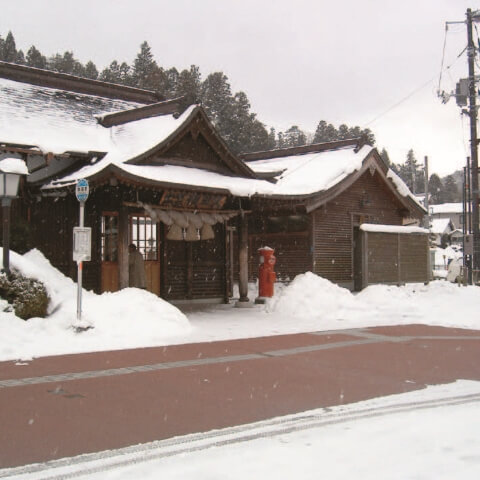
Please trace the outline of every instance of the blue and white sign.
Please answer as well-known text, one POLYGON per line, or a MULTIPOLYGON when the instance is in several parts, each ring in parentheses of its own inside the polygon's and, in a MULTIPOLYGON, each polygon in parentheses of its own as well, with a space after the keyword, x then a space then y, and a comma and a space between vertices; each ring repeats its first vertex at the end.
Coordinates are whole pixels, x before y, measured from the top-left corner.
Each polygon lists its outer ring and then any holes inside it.
POLYGON ((85 202, 87 199, 89 195, 89 185, 87 180, 85 179, 81 179, 77 181, 75 193, 76 193, 77 200, 80 202, 85 202))

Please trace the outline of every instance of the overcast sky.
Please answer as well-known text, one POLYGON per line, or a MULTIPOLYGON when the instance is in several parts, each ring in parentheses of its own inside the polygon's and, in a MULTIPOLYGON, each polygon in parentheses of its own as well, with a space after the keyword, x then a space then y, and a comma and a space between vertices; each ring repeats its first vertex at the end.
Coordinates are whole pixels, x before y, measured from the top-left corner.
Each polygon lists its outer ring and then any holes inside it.
MULTIPOLYGON (((320 119, 338 125, 369 127, 375 133, 379 150, 385 146, 393 162, 403 162, 410 147, 420 162, 427 155, 430 160, 430 170, 443 176, 463 167, 469 151, 468 117, 461 116, 454 99, 444 106, 437 97, 446 21, 464 21, 467 8, 480 9, 480 0, 350 0, 334 2, 330 0, 85 0, 76 2, 63 0, 17 0, 1 2, 0 35, 4 38, 11 29, 18 47, 26 52, 33 43, 46 57, 69 50, 83 63, 92 60, 100 71, 114 59, 132 64, 143 40, 148 42, 158 64, 165 68, 175 67, 180 70, 194 64, 199 66, 204 78, 213 71, 223 71, 229 78, 233 91, 245 91, 258 118, 269 127, 284 130, 293 124, 313 133, 320 119)), ((451 25, 447 34, 444 67, 453 66, 442 73, 441 89, 452 91, 458 79, 467 75, 467 61, 465 53, 457 59, 467 42, 466 25, 451 25)))

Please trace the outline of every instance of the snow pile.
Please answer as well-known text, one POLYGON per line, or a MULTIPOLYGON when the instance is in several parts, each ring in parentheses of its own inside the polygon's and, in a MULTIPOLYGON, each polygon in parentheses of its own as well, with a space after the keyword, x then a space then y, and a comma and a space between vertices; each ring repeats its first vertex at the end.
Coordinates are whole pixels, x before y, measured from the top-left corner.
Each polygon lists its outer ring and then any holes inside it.
POLYGON ((99 295, 83 290, 82 295, 82 318, 94 326, 91 330, 78 334, 71 328, 76 319, 77 299, 77 287, 75 283, 55 269, 38 250, 33 250, 22 256, 11 251, 11 266, 26 276, 40 280, 44 283, 51 299, 50 314, 48 318, 33 318, 26 322, 18 318, 11 312, 6 312, 7 304, 6 300, 0 300, 0 328, 2 343, 0 350, 0 360, 15 358, 27 358, 52 354, 127 348, 165 344, 170 338, 189 333, 192 327, 185 315, 172 305, 153 294, 143 290, 132 288, 125 289, 118 292, 99 295))
POLYGON ((357 299, 370 308, 371 312, 371 319, 379 319, 375 322, 377 325, 386 324, 419 323, 451 327, 474 329, 478 329, 477 313, 480 302, 480 288, 473 286, 462 287, 446 281, 438 280, 427 285, 419 284, 410 284, 400 287, 385 285, 371 285, 357 295, 357 299))
POLYGON ((362 308, 361 302, 358 302, 350 291, 310 272, 296 276, 288 287, 285 288, 267 304, 267 311, 271 313, 278 313, 285 317, 292 317, 300 319, 306 319, 317 318, 322 321, 334 319, 340 320, 347 317, 351 317, 352 312, 357 311, 362 308))

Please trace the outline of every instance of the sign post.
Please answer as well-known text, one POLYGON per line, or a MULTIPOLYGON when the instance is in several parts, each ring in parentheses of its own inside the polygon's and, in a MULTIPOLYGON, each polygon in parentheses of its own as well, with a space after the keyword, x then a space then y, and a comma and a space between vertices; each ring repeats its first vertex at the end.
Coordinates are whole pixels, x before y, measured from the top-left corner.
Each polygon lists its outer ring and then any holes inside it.
POLYGON ((73 246, 73 260, 77 262, 77 313, 76 322, 73 328, 78 332, 83 331, 93 327, 82 322, 82 291, 83 269, 83 262, 91 260, 91 229, 84 226, 84 213, 85 203, 89 194, 89 185, 87 180, 82 179, 77 181, 75 192, 80 205, 79 214, 79 227, 74 227, 73 232, 74 245, 73 246))

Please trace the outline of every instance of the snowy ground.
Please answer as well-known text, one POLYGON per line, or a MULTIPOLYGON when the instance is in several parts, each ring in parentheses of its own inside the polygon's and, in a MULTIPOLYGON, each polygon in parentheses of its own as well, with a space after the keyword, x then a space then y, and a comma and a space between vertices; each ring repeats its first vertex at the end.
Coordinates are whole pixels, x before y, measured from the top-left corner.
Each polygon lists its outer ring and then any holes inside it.
MULTIPOLYGON (((234 304, 205 307, 184 312, 144 290, 126 289, 119 292, 97 295, 87 291, 83 291, 83 316, 94 328, 82 333, 75 333, 72 327, 76 319, 76 284, 52 267, 39 251, 33 250, 21 257, 12 252, 11 265, 25 274, 43 281, 47 287, 52 300, 51 315, 46 319, 37 318, 23 321, 10 312, 6 301, 0 299, 0 360, 28 359, 48 355, 197 342, 301 332, 329 330, 380 325, 423 324, 479 329, 478 308, 480 304, 480 287, 460 287, 445 281, 434 281, 428 285, 414 284, 401 287, 380 285, 370 287, 355 295, 310 272, 299 276, 287 287, 277 285, 275 297, 266 305, 254 305, 250 308, 235 308, 234 304)), ((249 295, 252 300, 257 296, 253 284, 249 295)))
POLYGON ((161 441, 51 462, 46 465, 0 471, 0 475, 19 480, 74 478, 87 478, 91 480, 169 479, 194 480, 294 479, 313 480, 320 478, 340 480, 404 480, 408 479, 425 480, 477 480, 480 476, 480 382, 458 381, 449 385, 432 386, 419 391, 379 398, 353 404, 315 410, 236 427, 161 441))
MULTIPOLYGON (((93 479, 213 479, 232 480, 249 478, 302 479, 333 478, 338 480, 363 479, 480 479, 480 382, 458 381, 450 385, 437 386, 414 392, 375 399, 355 404, 317 410, 220 431, 130 447, 121 451, 109 452, 51 464, 43 472, 11 471, 12 477, 20 479, 78 477, 93 479)), ((52 300, 52 314, 47 319, 32 319, 26 322, 15 317, 4 300, 0 301, 0 360, 22 359, 55 354, 195 342, 289 333, 384 325, 419 323, 479 329, 480 287, 462 287, 443 281, 401 287, 373 286, 356 295, 310 273, 298 277, 287 287, 277 286, 275 297, 266 305, 255 305, 250 308, 236 308, 232 305, 220 305, 183 312, 143 290, 127 289, 117 293, 98 295, 84 291, 84 317, 95 328, 78 334, 72 328, 76 315, 76 285, 53 268, 37 250, 22 257, 12 253, 11 264, 22 272, 45 282, 52 300)), ((252 284, 251 299, 257 294, 252 284)))

